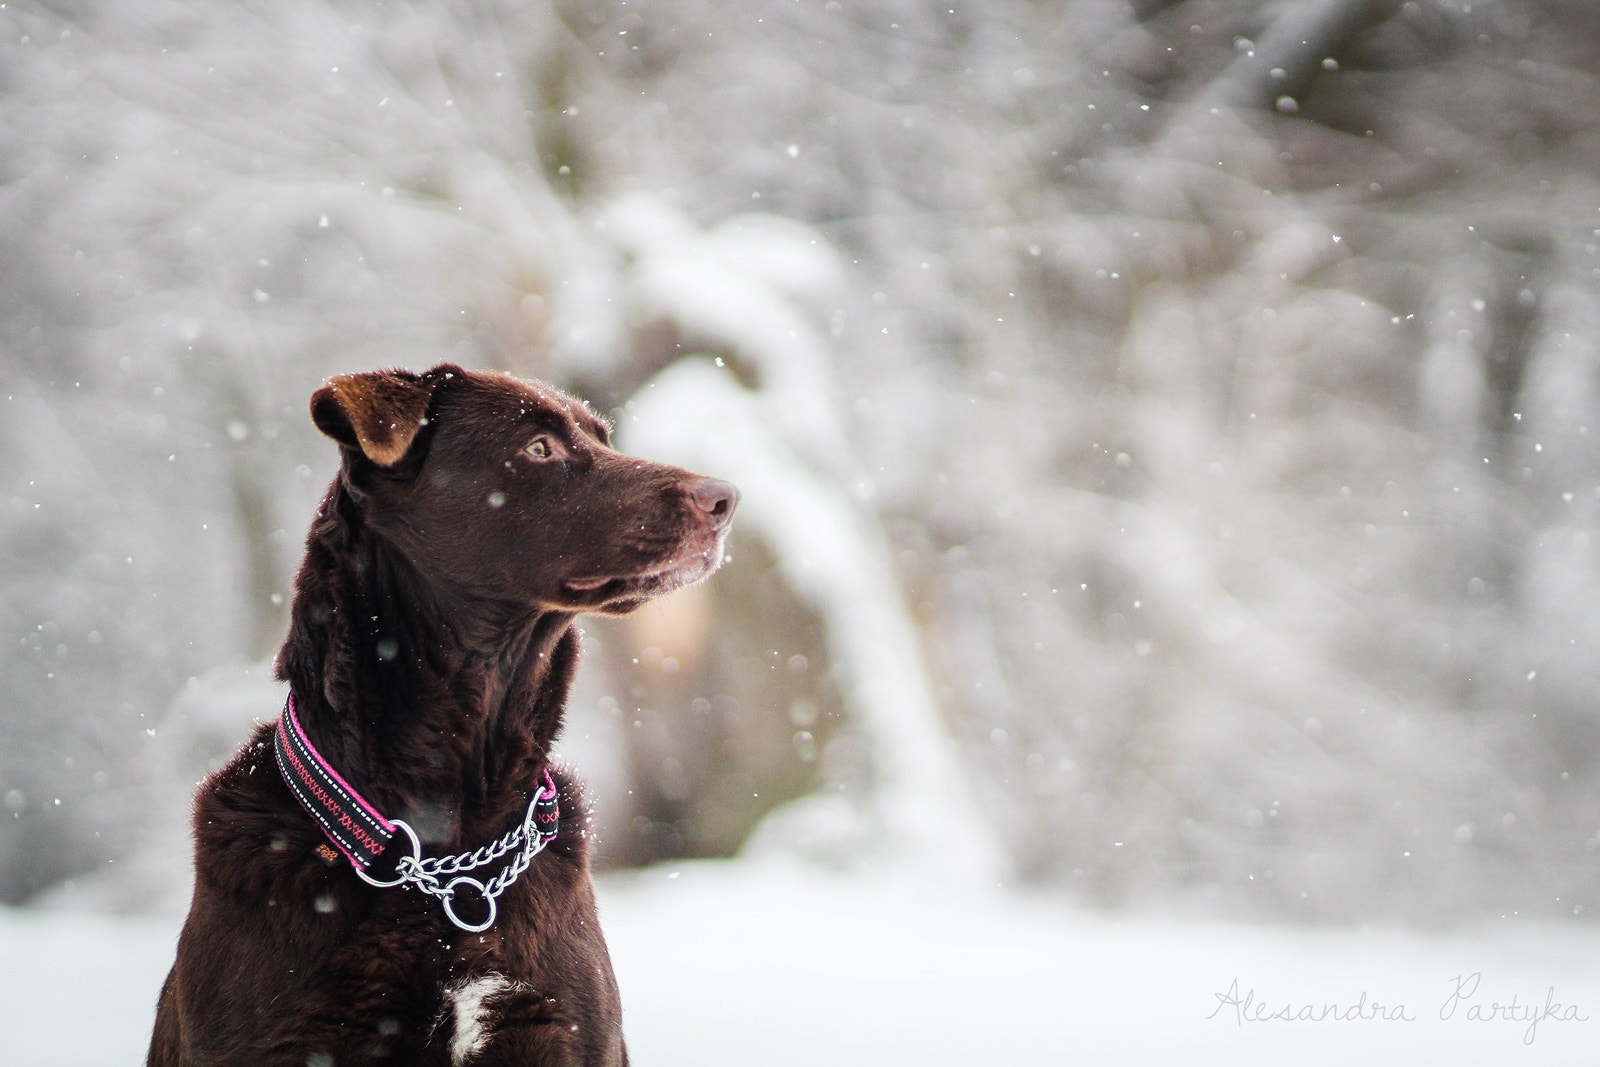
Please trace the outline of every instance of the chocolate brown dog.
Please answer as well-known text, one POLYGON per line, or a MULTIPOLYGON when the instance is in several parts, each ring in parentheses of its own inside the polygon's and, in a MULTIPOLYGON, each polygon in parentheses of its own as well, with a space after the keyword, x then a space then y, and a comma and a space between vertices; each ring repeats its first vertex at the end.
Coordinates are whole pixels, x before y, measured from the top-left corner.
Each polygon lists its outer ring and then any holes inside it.
POLYGON ((549 758, 578 656, 576 613, 621 613, 715 571, 739 494, 732 485, 613 451, 607 425, 580 402, 541 384, 444 365, 422 374, 388 371, 334 378, 311 398, 313 423, 341 445, 342 463, 311 527, 277 671, 292 693, 281 723, 263 727, 199 791, 196 807, 194 899, 159 1004, 148 1062, 156 1067, 216 1064, 351 1067, 355 1065, 626 1064, 618 992, 594 906, 579 789, 549 758))

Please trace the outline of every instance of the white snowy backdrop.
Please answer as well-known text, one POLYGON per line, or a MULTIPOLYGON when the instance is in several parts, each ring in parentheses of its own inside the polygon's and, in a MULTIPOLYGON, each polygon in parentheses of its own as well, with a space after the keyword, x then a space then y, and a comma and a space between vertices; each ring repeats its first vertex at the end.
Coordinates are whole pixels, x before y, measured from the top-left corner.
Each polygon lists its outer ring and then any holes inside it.
POLYGON ((0 902, 169 911, 185 898, 181 812, 192 784, 280 699, 261 666, 276 648, 305 525, 336 458, 305 417, 305 398, 329 373, 449 360, 550 378, 615 414, 624 446, 736 479, 746 495, 731 564, 710 583, 620 625, 593 623, 567 750, 598 793, 603 860, 616 869, 702 857, 791 855, 831 869, 935 870, 1117 914, 1439 926, 1513 915, 1585 925, 1600 901, 1600 457, 1600 9, 1584 0, 767 0, 662 2, 12 0, 0 10, 0 902))

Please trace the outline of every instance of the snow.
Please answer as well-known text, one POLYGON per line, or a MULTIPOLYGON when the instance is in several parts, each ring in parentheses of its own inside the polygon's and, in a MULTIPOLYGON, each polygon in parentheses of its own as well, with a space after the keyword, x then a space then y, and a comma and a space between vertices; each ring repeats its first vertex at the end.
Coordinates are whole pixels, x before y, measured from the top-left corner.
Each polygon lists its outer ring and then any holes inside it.
POLYGON ((834 381, 833 352, 811 321, 844 286, 843 276, 827 243, 797 221, 758 215, 735 216, 704 234, 655 199, 636 194, 614 205, 603 215, 604 229, 634 264, 630 276, 637 315, 672 320, 698 343, 722 347, 753 363, 762 381, 762 392, 774 399, 765 415, 792 438, 809 441, 818 460, 848 455, 837 416, 840 404, 834 381))
MULTIPOLYGON (((697 469, 719 471, 744 488, 739 520, 773 546, 789 580, 822 616, 832 653, 844 678, 848 703, 873 751, 877 810, 867 816, 878 825, 844 835, 873 841, 863 853, 909 852, 938 869, 948 840, 972 842, 966 876, 990 877, 1002 864, 981 816, 965 803, 949 804, 950 784, 963 781, 958 754, 939 726, 939 711, 912 622, 895 583, 889 548, 842 489, 806 465, 804 452, 771 427, 782 425, 775 415, 795 393, 751 392, 708 361, 681 360, 654 378, 635 399, 618 434, 625 448, 697 469)), ((843 830, 853 820, 836 797, 824 795, 798 801, 799 819, 843 830)), ((773 818, 793 823, 781 810, 773 818)), ((780 845, 794 836, 779 832, 780 845)))
POLYGON ((92 1067, 143 1063, 159 987, 170 965, 181 917, 122 917, 92 913, 0 909, 0 1063, 22 1067, 92 1067))
MULTIPOLYGON (((903 875, 841 875, 785 859, 678 865, 600 879, 600 906, 624 998, 625 1022, 632 1060, 640 1065, 788 1064, 1140 1064, 1315 1065, 1449 1063, 1456 1065, 1588 1063, 1600 1026, 1600 931, 1511 920, 1434 935, 1383 928, 1289 928, 1077 911, 1024 891, 956 889, 903 875), (1232 996, 1252 1013, 1305 1010, 1322 1021, 1243 1021, 1232 996), (1544 1018, 1548 999, 1561 1005, 1544 1018)), ((0 1063, 33 1067, 134 1064, 142 1059, 159 983, 169 964, 179 916, 127 917, 38 909, 0 911, 0 1063)))

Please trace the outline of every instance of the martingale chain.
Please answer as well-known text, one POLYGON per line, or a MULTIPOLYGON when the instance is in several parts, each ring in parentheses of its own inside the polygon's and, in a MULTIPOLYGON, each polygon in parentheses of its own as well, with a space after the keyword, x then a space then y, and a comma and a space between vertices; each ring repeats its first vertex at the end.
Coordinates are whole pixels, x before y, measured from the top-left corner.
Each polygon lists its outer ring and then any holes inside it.
POLYGON ((496 841, 471 852, 441 857, 422 857, 420 841, 412 828, 402 820, 391 820, 394 826, 409 838, 412 851, 397 862, 395 879, 379 881, 357 866, 357 874, 368 883, 382 888, 408 883, 427 895, 440 899, 445 914, 455 926, 467 932, 481 932, 493 925, 497 916, 497 898, 526 871, 533 858, 557 837, 558 815, 555 785, 547 773, 543 784, 531 800, 523 822, 496 841), (456 894, 463 889, 475 891, 484 901, 488 913, 480 923, 463 921, 454 908, 456 894), (498 874, 486 881, 464 873, 492 864, 521 847, 498 874))

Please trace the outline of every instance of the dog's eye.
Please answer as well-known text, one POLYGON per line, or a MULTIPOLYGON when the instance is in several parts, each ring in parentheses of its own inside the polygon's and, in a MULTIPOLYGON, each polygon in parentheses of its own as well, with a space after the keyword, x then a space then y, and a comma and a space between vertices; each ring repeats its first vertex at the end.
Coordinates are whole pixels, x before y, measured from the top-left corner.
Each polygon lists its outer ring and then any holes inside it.
POLYGON ((540 436, 525 447, 524 454, 536 459, 545 459, 551 457, 554 451, 550 440, 546 437, 540 436))

